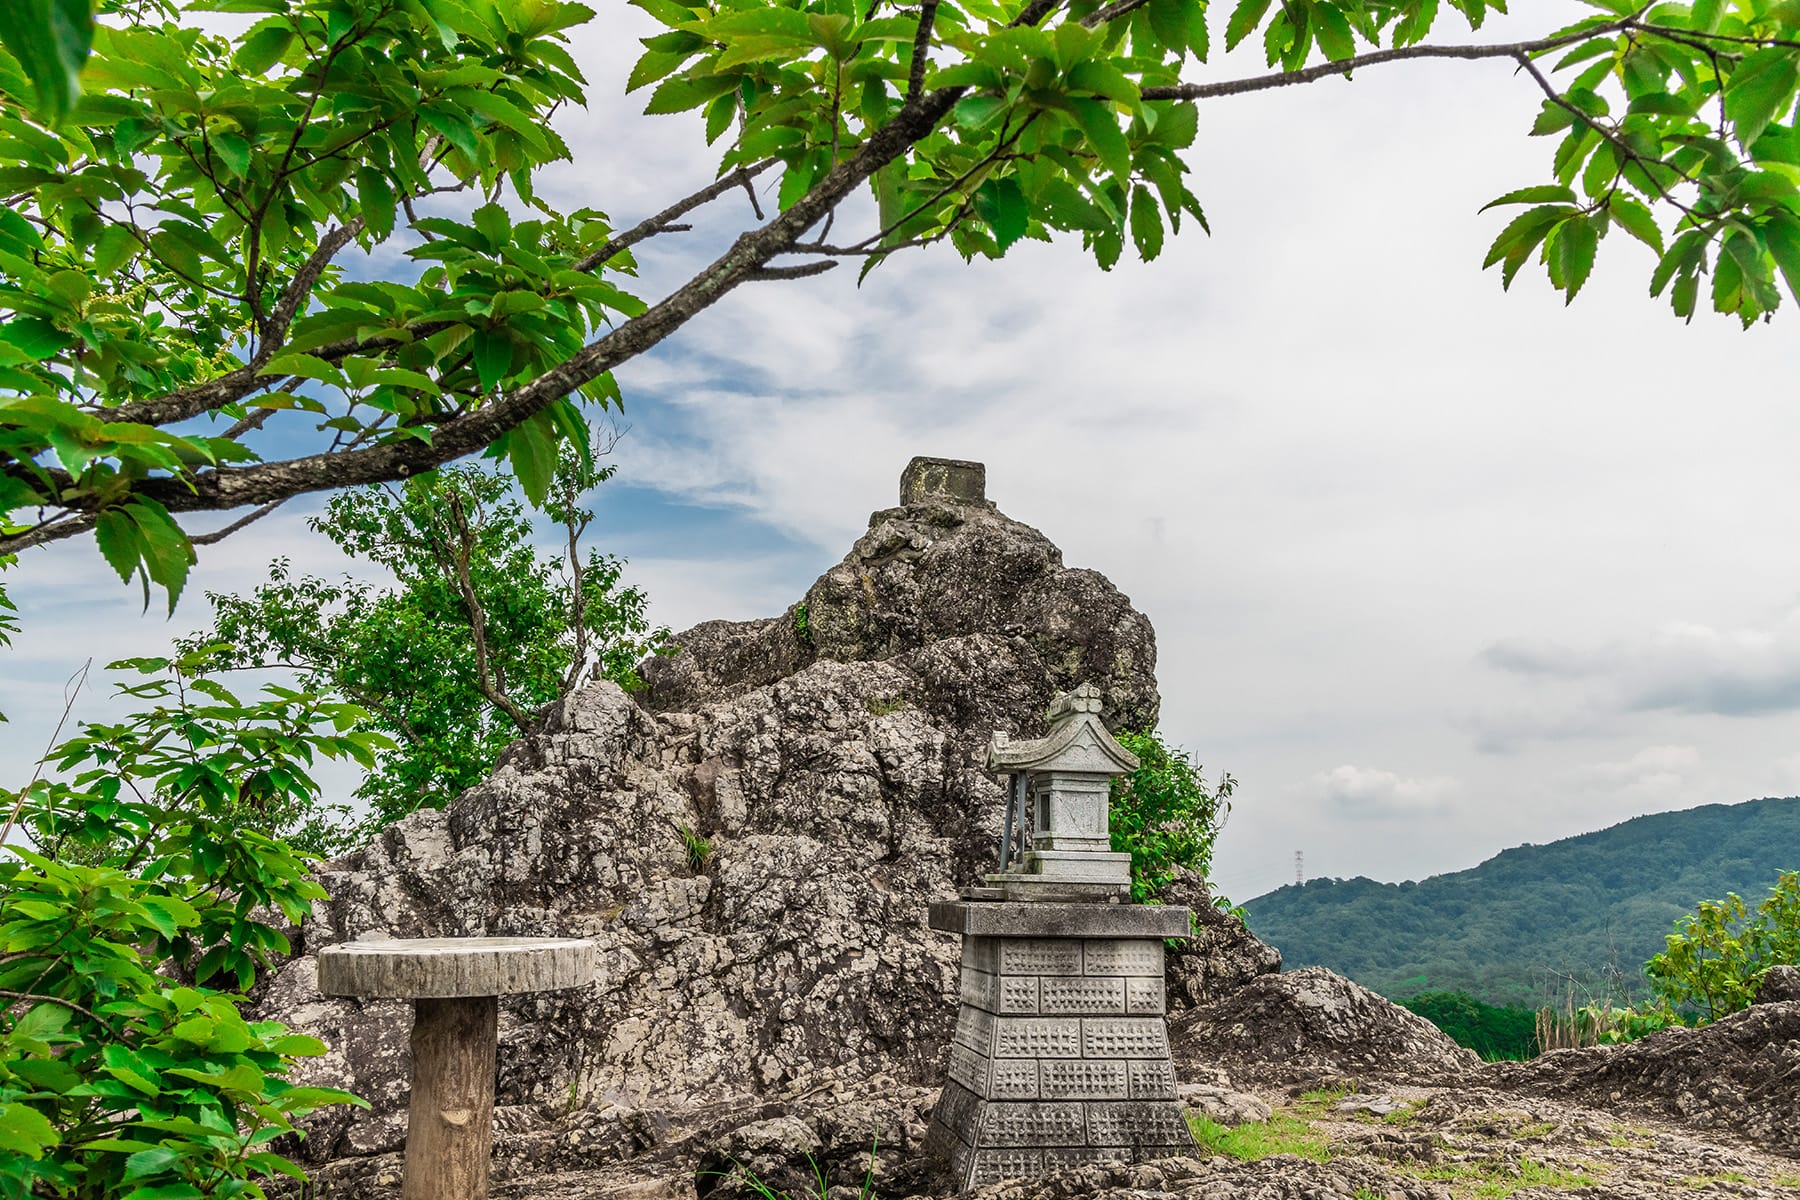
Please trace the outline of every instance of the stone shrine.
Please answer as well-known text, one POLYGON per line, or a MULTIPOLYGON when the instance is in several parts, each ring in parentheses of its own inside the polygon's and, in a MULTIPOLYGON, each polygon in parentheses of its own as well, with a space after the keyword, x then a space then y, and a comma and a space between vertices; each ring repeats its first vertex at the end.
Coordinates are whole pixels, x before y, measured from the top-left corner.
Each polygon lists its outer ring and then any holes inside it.
POLYGON ((1112 852, 1108 834, 1110 781, 1139 765, 1101 724, 1099 690, 1087 683, 1052 702, 1048 736, 1016 744, 996 733, 987 753, 988 769, 1012 776, 998 871, 959 898, 931 904, 930 928, 962 936, 960 1006, 945 1083, 929 1128, 927 1153, 956 1189, 1088 1163, 1141 1161, 1185 1153, 1195 1145, 1178 1104, 1165 1015, 1164 940, 1189 934, 1189 909, 1119 903, 1129 892, 1129 855, 1112 852))

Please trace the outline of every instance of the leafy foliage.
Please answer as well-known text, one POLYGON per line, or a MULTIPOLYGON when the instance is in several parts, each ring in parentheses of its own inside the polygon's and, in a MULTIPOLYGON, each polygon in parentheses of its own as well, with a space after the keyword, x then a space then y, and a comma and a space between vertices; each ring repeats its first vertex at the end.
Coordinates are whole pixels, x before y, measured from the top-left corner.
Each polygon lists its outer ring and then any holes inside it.
POLYGON ((1208 875, 1216 838, 1229 812, 1235 779, 1224 773, 1216 785, 1209 785, 1184 749, 1169 746, 1156 731, 1122 733, 1117 740, 1141 761, 1137 770, 1114 780, 1110 801, 1110 827, 1112 850, 1132 854, 1131 885, 1134 902, 1150 902, 1174 877, 1175 868, 1184 867, 1208 875))
POLYGON ((1472 1050, 1488 1061, 1529 1059, 1537 1054, 1536 1017, 1531 1010, 1515 1005, 1501 1007, 1487 1004, 1463 992, 1430 992, 1417 995, 1402 1001, 1403 1006, 1429 1020, 1460 1045, 1472 1050))
MULTIPOLYGON (((226 643, 216 662, 230 668, 284 668, 298 673, 305 686, 349 698, 367 712, 366 724, 386 736, 357 795, 371 806, 375 827, 422 807, 440 807, 488 774, 502 749, 528 724, 532 713, 569 690, 588 669, 627 688, 640 686, 634 664, 663 645, 667 630, 650 628, 643 591, 620 584, 622 561, 578 545, 594 514, 580 505, 587 486, 609 476, 611 468, 586 473, 572 458, 552 480, 548 504, 566 532, 567 555, 561 560, 533 549, 530 516, 505 475, 473 466, 447 468, 398 488, 368 488, 338 493, 310 524, 349 554, 386 568, 392 584, 293 576, 285 559, 274 562, 269 580, 247 596, 211 594, 215 624, 193 644, 226 643)), ((325 850, 336 851, 368 831, 339 824, 325 850)))
POLYGON ((1645 1000, 1651 992, 1641 966, 1664 946, 1664 934, 1703 897, 1756 890, 1800 859, 1800 799, 1767 799, 1736 805, 1714 805, 1641 817, 1601 831, 1542 845, 1511 848, 1473 869, 1401 884, 1321 879, 1284 887, 1245 903, 1250 927, 1280 950, 1290 966, 1323 965, 1392 997, 1428 991, 1465 991, 1489 1004, 1562 1005, 1571 980, 1585 1004, 1597 996, 1621 1004, 1645 1000))
MULTIPOLYGON (((1509 284, 1532 256, 1571 299, 1590 276, 1600 242, 1620 228, 1657 254, 1650 286, 1691 317, 1705 277, 1712 307, 1748 322, 1771 312, 1800 279, 1800 137, 1792 120, 1800 59, 1800 8, 1761 0, 1699 0, 1692 4, 1592 0, 1600 13, 1535 41, 1458 47, 1423 42, 1451 22, 1479 31, 1497 0, 1242 0, 1216 10, 1204 0, 633 0, 661 25, 624 81, 653 114, 695 111, 720 156, 720 178, 621 232, 597 209, 558 213, 536 195, 536 172, 569 154, 551 119, 586 88, 566 38, 593 10, 557 0, 108 0, 73 110, 44 61, 75 62, 67 37, 45 51, 40 18, 21 22, 0 58, 0 471, 0 555, 90 530, 120 576, 178 595, 193 557, 180 514, 275 504, 303 492, 412 477, 490 446, 508 460, 534 503, 547 492, 559 443, 585 444, 580 403, 617 404, 612 370, 667 338, 730 290, 945 241, 966 257, 998 257, 1025 240, 1074 236, 1108 269, 1127 249, 1153 260, 1185 220, 1206 227, 1186 162, 1204 101, 1327 78, 1419 56, 1511 59, 1545 102, 1532 132, 1560 138, 1549 182, 1520 188, 1494 203, 1521 206, 1487 256, 1509 284), (684 228, 685 214, 743 188, 756 218, 722 255, 648 306, 624 289, 637 243, 684 228), (1273 73, 1206 79, 1213 47, 1259 39, 1273 73), (348 247, 402 246, 406 265, 353 280, 335 263, 348 247), (838 207, 866 186, 875 201, 876 226, 831 240, 838 207), (236 37, 209 33, 190 18, 215 6, 260 15, 236 37), (778 171, 775 214, 762 212, 753 182, 778 171)), ((65 13, 84 34, 75 0, 29 0, 27 16, 65 13)))
POLYGON ((318 792, 307 770, 318 755, 368 761, 374 738, 354 732, 355 709, 303 692, 273 687, 248 703, 199 673, 208 663, 200 654, 177 660, 135 659, 113 665, 143 677, 120 691, 150 707, 117 724, 87 726, 49 755, 63 779, 37 780, 3 800, 38 850, 7 846, 0 871, 0 1079, 0 1195, 141 1199, 263 1194, 257 1179, 299 1172, 266 1145, 308 1110, 355 1099, 339 1091, 292 1086, 281 1076, 297 1057, 323 1053, 324 1046, 273 1023, 244 1021, 241 995, 209 989, 209 982, 248 987, 259 966, 290 948, 271 918, 296 923, 323 891, 306 877, 304 859, 265 832, 310 809, 318 792))
POLYGON ((1750 1006, 1767 967, 1779 964, 1800 964, 1800 872, 1784 872, 1766 898, 1751 912, 1735 892, 1720 900, 1702 900, 1693 913, 1680 918, 1667 938, 1667 950, 1650 959, 1645 969, 1658 1000, 1670 1007, 1695 1011, 1703 1024, 1750 1006))

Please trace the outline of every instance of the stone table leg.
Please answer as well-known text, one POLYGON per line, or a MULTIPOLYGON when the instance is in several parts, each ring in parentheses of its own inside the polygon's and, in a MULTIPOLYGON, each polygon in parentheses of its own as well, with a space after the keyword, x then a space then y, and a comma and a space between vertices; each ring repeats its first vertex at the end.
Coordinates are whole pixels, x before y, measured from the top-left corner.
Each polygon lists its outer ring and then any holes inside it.
POLYGON ((497 997, 423 998, 415 1000, 415 1020, 411 1041, 413 1068, 403 1190, 404 1200, 486 1200, 488 1195, 497 1049, 497 997))

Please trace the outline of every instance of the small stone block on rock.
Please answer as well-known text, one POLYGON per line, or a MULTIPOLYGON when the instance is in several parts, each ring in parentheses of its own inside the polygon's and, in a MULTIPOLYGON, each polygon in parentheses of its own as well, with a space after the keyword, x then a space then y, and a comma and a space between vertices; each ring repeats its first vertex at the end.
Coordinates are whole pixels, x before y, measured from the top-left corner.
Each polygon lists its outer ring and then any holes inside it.
POLYGON ((913 458, 903 471, 900 486, 900 504, 907 505, 946 502, 955 504, 989 506, 985 495, 985 465, 977 462, 919 456, 913 458))

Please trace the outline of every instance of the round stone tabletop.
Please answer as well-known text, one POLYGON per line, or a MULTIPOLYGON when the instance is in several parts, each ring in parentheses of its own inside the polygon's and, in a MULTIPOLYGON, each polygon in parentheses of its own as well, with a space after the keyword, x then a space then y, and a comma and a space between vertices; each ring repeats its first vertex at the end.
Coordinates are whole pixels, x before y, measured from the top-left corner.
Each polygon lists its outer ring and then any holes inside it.
POLYGON ((326 995, 397 998, 467 998, 555 990, 582 986, 596 977, 598 966, 598 945, 589 939, 546 937, 469 937, 461 938, 398 938, 341 943, 320 949, 317 958, 319 991, 326 995))

